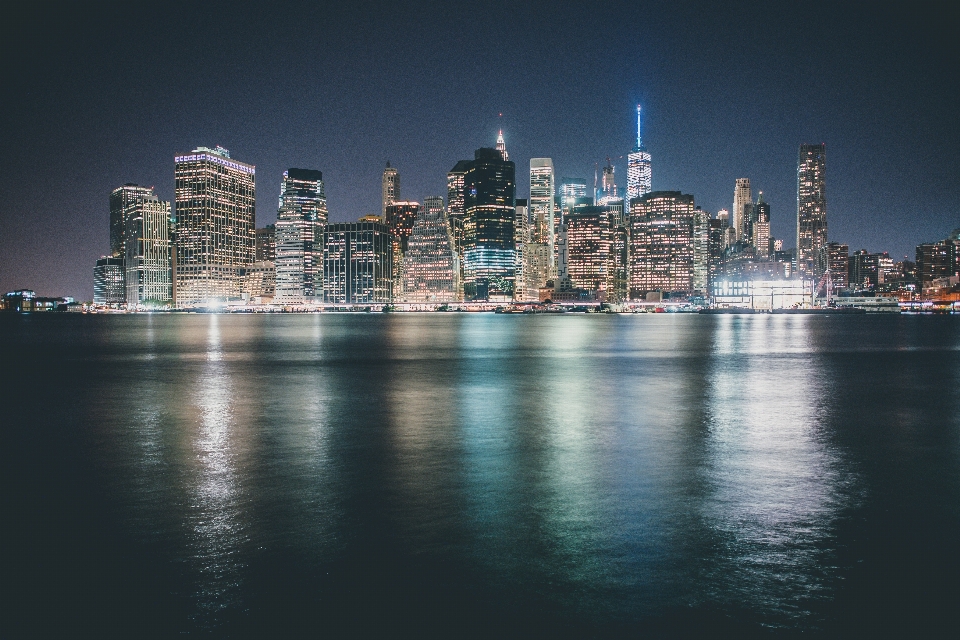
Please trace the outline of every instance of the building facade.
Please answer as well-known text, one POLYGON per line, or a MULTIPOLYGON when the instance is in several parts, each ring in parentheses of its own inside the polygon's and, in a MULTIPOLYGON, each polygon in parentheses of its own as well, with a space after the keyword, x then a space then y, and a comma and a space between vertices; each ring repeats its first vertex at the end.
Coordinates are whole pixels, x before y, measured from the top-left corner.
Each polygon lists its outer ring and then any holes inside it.
POLYGON ((396 168, 391 167, 388 161, 382 177, 382 209, 381 216, 385 219, 387 206, 400 199, 400 179, 399 174, 396 168))
POLYGON ((355 304, 388 303, 392 301, 393 270, 392 260, 393 252, 392 235, 387 225, 381 222, 364 221, 355 223, 328 224, 323 235, 323 301, 329 304, 355 304))
POLYGON ((819 278, 821 274, 817 268, 817 260, 820 250, 827 242, 827 225, 825 183, 825 144, 804 144, 799 147, 797 190, 797 251, 796 264, 797 272, 801 278, 819 278))
POLYGON ((399 299, 403 296, 404 277, 403 273, 404 265, 404 257, 408 247, 408 241, 421 208, 420 203, 413 201, 401 201, 397 200, 386 206, 385 222, 392 234, 393 250, 393 264, 394 274, 393 295, 399 299))
POLYGON ((291 168, 284 172, 279 200, 276 228, 275 268, 276 272, 275 301, 279 304, 310 304, 322 302, 323 297, 323 275, 321 262, 323 253, 323 231, 327 223, 328 215, 322 172, 316 170, 291 168))
POLYGON ((213 149, 199 147, 189 154, 175 156, 175 213, 176 221, 174 299, 178 306, 196 306, 239 297, 242 289, 240 269, 254 263, 255 251, 255 166, 231 159, 229 151, 221 147, 213 149))
POLYGON ((753 208, 753 216, 751 225, 752 229, 752 242, 756 248, 758 256, 763 259, 770 258, 770 205, 763 200, 763 191, 758 194, 757 202, 753 208))
POLYGON ((274 261, 276 257, 276 228, 275 224, 269 224, 264 227, 256 229, 255 234, 255 262, 274 261))
POLYGON ((128 201, 123 210, 124 228, 124 246, 125 296, 128 309, 158 303, 168 303, 172 298, 171 233, 171 203, 158 200, 151 187, 137 198, 128 201))
POLYGON ((118 307, 126 303, 126 281, 123 257, 104 256, 97 260, 94 269, 94 304, 98 305, 118 307))
POLYGON ((127 183, 111 192, 109 199, 110 215, 110 257, 123 257, 125 250, 124 224, 125 220, 124 212, 128 210, 132 205, 140 200, 154 196, 153 187, 145 187, 131 183, 127 183))
POLYGON ((848 288, 850 283, 849 273, 850 267, 849 245, 833 242, 825 244, 820 251, 818 271, 824 272, 829 268, 833 288, 836 290, 848 288))
POLYGON ((630 298, 643 299, 646 293, 655 291, 676 293, 693 291, 694 269, 694 216, 695 208, 693 196, 674 191, 656 191, 632 200, 630 215, 630 298))
POLYGON ((732 225, 735 229, 737 241, 746 240, 749 242, 753 239, 749 237, 749 216, 752 211, 752 192, 749 178, 737 178, 735 184, 732 214, 732 225))
POLYGON ((604 206, 581 206, 565 219, 566 235, 567 269, 566 273, 573 288, 587 291, 595 299, 604 301, 613 287, 612 248, 613 238, 610 212, 604 206))
POLYGON ((433 196, 425 199, 417 214, 407 242, 407 249, 404 256, 403 279, 404 301, 420 303, 442 303, 459 301, 460 297, 459 272, 459 259, 455 251, 442 196, 433 196))

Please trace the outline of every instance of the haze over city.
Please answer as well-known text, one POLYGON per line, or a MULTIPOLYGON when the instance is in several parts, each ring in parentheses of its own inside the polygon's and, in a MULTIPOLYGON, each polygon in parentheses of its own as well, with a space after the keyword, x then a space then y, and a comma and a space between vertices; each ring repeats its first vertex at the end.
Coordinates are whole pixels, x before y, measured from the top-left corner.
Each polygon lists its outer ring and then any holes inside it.
MULTIPOLYGON (((29 287, 45 294, 91 298, 93 261, 108 251, 108 195, 127 181, 155 186, 159 198, 173 201, 173 156, 203 145, 229 147, 234 157, 257 166, 257 227, 275 220, 282 170, 296 166, 323 170, 331 222, 352 220, 380 209, 380 178, 387 160, 402 173, 404 197, 418 200, 445 192, 446 173, 456 161, 493 142, 501 126, 513 159, 523 168, 531 157, 552 157, 558 176, 592 177, 609 156, 622 182, 634 136, 633 105, 645 105, 645 142, 653 157, 653 188, 689 192, 710 213, 731 206, 735 178, 746 177, 771 205, 771 234, 792 247, 795 233, 797 145, 826 142, 829 239, 911 260, 915 244, 942 239, 958 224, 958 77, 938 61, 957 57, 949 20, 936 4, 903 13, 880 7, 841 9, 828 6, 748 3, 718 10, 690 4, 610 2, 601 5, 541 7, 493 3, 454 9, 443 4, 249 7, 230 4, 153 4, 137 8, 99 6, 46 11, 27 9, 4 23, 3 137, 8 146, 1 177, 0 290, 29 287)), ((526 181, 519 179, 517 197, 526 197, 526 181)))

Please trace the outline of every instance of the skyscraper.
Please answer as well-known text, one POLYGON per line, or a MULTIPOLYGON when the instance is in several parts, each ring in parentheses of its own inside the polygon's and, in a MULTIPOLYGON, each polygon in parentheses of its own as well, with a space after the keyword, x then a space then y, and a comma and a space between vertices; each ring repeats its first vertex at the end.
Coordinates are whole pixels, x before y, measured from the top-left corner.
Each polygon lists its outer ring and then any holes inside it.
POLYGON ((413 201, 396 201, 386 206, 385 221, 392 234, 393 257, 392 261, 394 273, 393 278, 393 295, 398 299, 402 298, 404 281, 403 270, 403 261, 408 245, 408 240, 411 233, 420 208, 420 203, 413 201))
POLYGON ((387 303, 392 301, 393 268, 392 263, 393 248, 389 228, 382 222, 364 222, 354 223, 328 224, 324 232, 323 255, 323 294, 325 302, 333 304, 354 304, 387 303))
POLYGON ((651 191, 652 173, 651 157, 643 144, 641 125, 641 105, 637 104, 637 140, 636 147, 628 156, 627 181, 627 194, 626 198, 628 202, 634 198, 642 196, 651 191))
POLYGON ((498 136, 496 144, 496 149, 500 154, 503 161, 509 161, 509 156, 507 151, 505 145, 502 129, 498 132, 498 136))
POLYGON ((109 200, 110 212, 110 256, 122 258, 125 252, 124 225, 125 220, 124 213, 134 203, 145 197, 152 197, 154 193, 152 187, 145 187, 131 183, 128 183, 111 191, 109 200))
POLYGON ((749 178, 736 178, 732 215, 732 225, 736 232, 736 240, 750 242, 753 240, 748 235, 748 230, 749 222, 748 217, 749 211, 746 205, 752 205, 752 195, 749 178))
POLYGON ((447 181, 447 218, 454 244, 454 248, 460 258, 461 286, 463 282, 463 236, 464 230, 465 206, 464 178, 471 162, 467 160, 461 160, 448 172, 447 181))
POLYGON ((752 243, 756 248, 758 256, 765 259, 769 257, 770 253, 770 205, 763 200, 763 193, 761 190, 758 195, 757 203, 753 206, 752 227, 752 243))
POLYGON ((118 307, 124 304, 126 299, 125 290, 125 283, 124 262, 122 257, 102 256, 96 263, 94 269, 94 304, 118 307))
POLYGON ((306 304, 322 302, 322 239, 328 216, 322 172, 317 170, 291 168, 284 172, 281 184, 276 227, 276 264, 275 302, 283 304, 306 304))
POLYGON ((275 224, 269 224, 264 227, 256 229, 255 234, 255 262, 275 261, 276 255, 276 228, 275 224))
POLYGON ((589 291, 595 299, 606 300, 608 292, 612 288, 614 272, 611 267, 612 232, 610 213, 606 207, 598 206, 580 206, 565 221, 566 233, 567 273, 573 288, 589 291))
POLYGON ((528 199, 516 199, 515 204, 514 231, 515 263, 515 276, 514 299, 518 301, 526 301, 527 297, 527 248, 530 244, 531 230, 528 199))
MULTIPOLYGON (((530 186, 529 215, 531 223, 530 244, 543 245, 547 255, 555 255, 556 245, 555 233, 556 213, 554 209, 555 177, 553 164, 551 158, 531 158, 530 163, 530 186)), ((540 288, 549 280, 556 276, 556 268, 551 259, 544 265, 539 259, 528 263, 527 277, 529 281, 529 288, 540 288)), ((535 252, 540 253, 535 247, 531 249, 535 252)))
POLYGON ((171 207, 169 202, 159 201, 151 188, 143 188, 138 198, 129 200, 123 210, 124 228, 124 252, 126 303, 129 309, 154 302, 169 302, 172 296, 170 230, 171 207))
POLYGON ((613 200, 620 198, 617 188, 615 178, 615 169, 611 162, 610 158, 607 158, 607 163, 602 170, 602 179, 600 188, 596 193, 595 200, 597 206, 604 206, 613 200))
POLYGON ((398 171, 390 166, 388 161, 382 177, 382 210, 381 214, 385 219, 387 206, 400 199, 400 180, 398 171))
MULTIPOLYGON (((560 183, 561 211, 562 216, 570 215, 576 205, 588 204, 587 197, 587 184, 586 179, 563 177, 560 183)), ((588 202, 592 204, 592 200, 588 202)))
MULTIPOLYGON (((827 242, 827 226, 825 184, 825 144, 803 144, 799 147, 797 182, 797 270, 801 278, 817 278, 822 274, 817 271, 817 258, 821 249, 827 242)), ((852 280, 851 285, 859 284, 852 280)))
POLYGON ((446 217, 442 196, 433 196, 425 199, 424 203, 419 209, 408 239, 404 262, 403 276, 404 280, 404 299, 409 302, 431 303, 453 302, 458 300, 459 282, 459 265, 446 217))
POLYGON ((255 254, 255 167, 231 158, 228 150, 221 147, 213 149, 199 147, 188 154, 175 156, 175 211, 176 223, 174 299, 178 306, 197 306, 213 301, 239 297, 241 289, 240 269, 252 264, 255 254))
POLYGON ((505 300, 513 298, 515 274, 514 224, 515 210, 515 163, 505 160, 506 150, 482 148, 475 151, 475 157, 464 176, 465 208, 464 239, 464 278, 465 298, 483 300, 490 299, 505 300))
POLYGON ((694 267, 694 196, 674 191, 658 191, 649 193, 632 201, 630 216, 630 298, 641 298, 648 292, 656 291, 669 292, 688 292, 693 289, 694 267))

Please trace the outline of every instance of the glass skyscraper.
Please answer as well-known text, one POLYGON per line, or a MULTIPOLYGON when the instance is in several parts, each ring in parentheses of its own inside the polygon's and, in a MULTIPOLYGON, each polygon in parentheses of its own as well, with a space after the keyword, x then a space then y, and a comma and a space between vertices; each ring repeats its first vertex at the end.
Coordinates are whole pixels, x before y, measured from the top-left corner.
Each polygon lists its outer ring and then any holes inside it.
POLYGON ((801 278, 818 278, 822 275, 818 268, 818 257, 821 249, 827 242, 827 226, 825 184, 825 144, 800 144, 798 159, 797 186, 797 270, 801 278))
POLYGON ((188 154, 175 156, 175 217, 176 221, 174 299, 178 306, 197 306, 239 297, 242 284, 240 270, 255 262, 255 166, 232 159, 228 150, 218 146, 214 149, 199 147, 188 154))
POLYGON ((643 298, 646 293, 655 291, 668 292, 690 292, 694 287, 694 235, 695 213, 693 196, 674 191, 655 191, 633 200, 630 215, 630 296, 635 299, 643 298))
POLYGON ((308 304, 322 302, 323 293, 322 254, 323 232, 328 216, 322 172, 317 170, 290 168, 283 174, 276 227, 275 266, 276 264, 275 302, 283 304, 308 304))
POLYGON ((465 298, 469 300, 510 300, 514 295, 515 275, 514 219, 515 215, 515 163, 505 160, 506 150, 482 148, 475 151, 475 156, 464 176, 465 210, 463 260, 464 258, 465 298))
POLYGON ((396 168, 391 167, 388 161, 382 177, 382 210, 381 214, 385 219, 388 206, 396 201, 400 200, 400 179, 399 174, 396 168))
POLYGON ((637 104, 637 140, 636 147, 628 156, 627 181, 627 201, 650 192, 652 181, 652 169, 651 156, 647 151, 643 143, 641 125, 641 105, 637 104))
POLYGON ((324 233, 323 254, 323 294, 325 302, 331 304, 353 304, 388 303, 392 301, 393 266, 392 261, 393 250, 392 235, 387 225, 381 222, 364 221, 356 223, 328 224, 324 233))
POLYGON ((125 275, 126 303, 129 309, 145 304, 167 302, 172 299, 170 228, 171 211, 170 202, 159 201, 152 188, 141 188, 137 198, 130 198, 123 209, 124 247, 123 255, 125 275))
POLYGON ((403 296, 407 302, 436 303, 458 301, 459 281, 459 265, 445 211, 442 196, 433 196, 425 199, 417 214, 410 233, 404 258, 403 277, 404 281, 403 296))

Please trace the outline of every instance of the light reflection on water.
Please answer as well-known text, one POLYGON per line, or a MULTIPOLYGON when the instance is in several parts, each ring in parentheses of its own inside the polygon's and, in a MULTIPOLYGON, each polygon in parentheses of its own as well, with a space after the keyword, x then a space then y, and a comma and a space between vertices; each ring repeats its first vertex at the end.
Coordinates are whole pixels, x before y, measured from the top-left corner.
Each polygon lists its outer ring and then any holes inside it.
POLYGON ((960 523, 955 503, 960 503, 960 333, 953 324, 934 333, 909 318, 830 318, 795 316, 661 316, 521 317, 463 314, 292 315, 288 316, 155 315, 73 320, 112 323, 58 334, 57 352, 69 354, 92 340, 97 351, 83 352, 84 370, 100 372, 71 382, 82 390, 76 414, 87 417, 95 461, 108 478, 99 499, 111 505, 124 536, 151 547, 171 569, 167 589, 187 605, 172 627, 187 631, 239 624, 276 592, 314 604, 343 589, 367 590, 364 574, 389 585, 370 598, 398 597, 396 588, 431 588, 432 575, 415 573, 431 562, 507 601, 519 600, 582 620, 641 620, 668 612, 716 610, 771 626, 812 630, 829 627, 832 603, 852 572, 869 514, 882 512, 872 500, 935 483, 944 506, 931 509, 948 523, 960 523), (919 470, 932 456, 941 469, 929 482, 919 470), (894 489, 883 474, 889 468, 900 474, 894 489), (298 587, 284 586, 295 573, 298 587))

